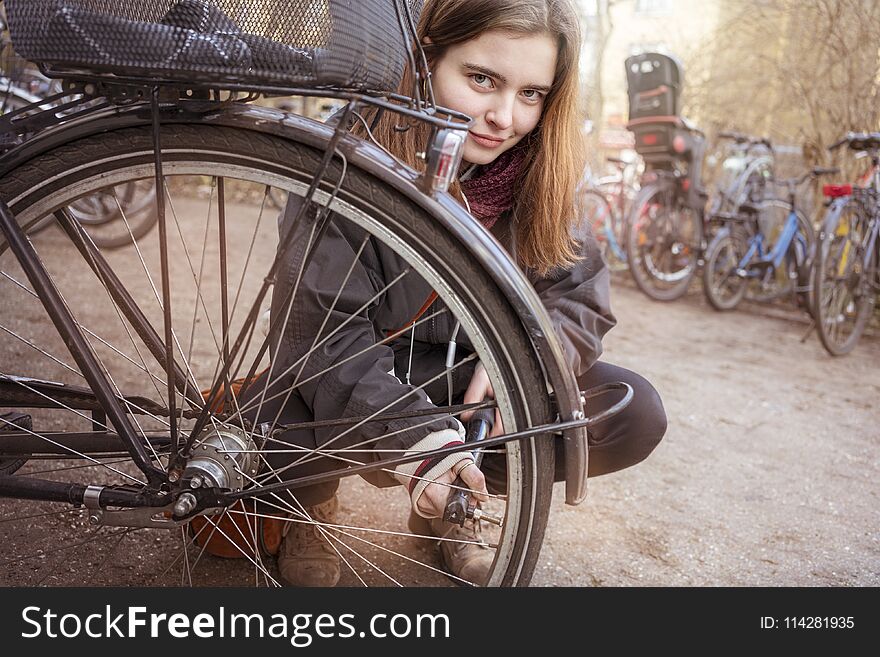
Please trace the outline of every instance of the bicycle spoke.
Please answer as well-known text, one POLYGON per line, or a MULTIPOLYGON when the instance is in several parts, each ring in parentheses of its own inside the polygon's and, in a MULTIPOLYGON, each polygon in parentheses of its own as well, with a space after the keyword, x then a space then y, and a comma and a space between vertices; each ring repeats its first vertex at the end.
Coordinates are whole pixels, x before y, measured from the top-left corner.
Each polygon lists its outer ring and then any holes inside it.
MULTIPOLYGON (((66 472, 76 470, 82 470, 88 468, 100 467, 90 463, 67 466, 34 471, 29 469, 25 472, 18 471, 16 476, 22 476, 35 477, 39 475, 43 475, 58 472, 66 472)), ((129 458, 118 458, 117 460, 109 461, 100 461, 102 468, 105 464, 110 465, 114 465, 131 462, 129 458)))
POLYGON ((147 485, 145 482, 118 469, 109 466, 95 458, 82 453, 74 449, 57 442, 45 436, 39 434, 31 430, 21 427, 15 427, 19 430, 34 436, 46 442, 61 448, 76 456, 93 463, 93 465, 100 466, 110 470, 115 473, 138 484, 147 485))
MULTIPOLYGON (((75 509, 65 508, 64 509, 18 516, 6 517, 0 516, 0 525, 9 522, 20 522, 26 520, 33 520, 37 518, 45 518, 58 515, 80 516, 80 511, 75 509)), ((5 562, 0 562, 1 566, 5 562)))
MULTIPOLYGON (((399 331, 349 356, 330 367, 313 374, 297 383, 296 386, 302 386, 322 376, 333 369, 346 363, 356 359, 372 351, 390 343, 400 335, 403 331, 399 331)), ((290 374, 293 370, 308 354, 315 350, 313 349, 301 357, 276 377, 276 380, 285 377, 290 374)), ((427 322, 446 312, 445 310, 441 310, 421 318, 413 325, 417 326, 427 322)), ((265 399, 265 403, 271 401, 289 393, 286 389, 273 394, 265 399)), ((242 408, 242 413, 254 409, 253 402, 250 402, 242 408)), ((319 348, 323 342, 314 347, 319 348)))
MULTIPOLYGON (((314 524, 324 529, 350 537, 371 547, 388 553, 395 557, 420 566, 429 570, 457 580, 470 585, 474 584, 443 570, 421 561, 415 559, 405 554, 351 533, 355 531, 411 539, 421 539, 436 542, 444 542, 455 544, 473 545, 491 547, 486 544, 475 541, 469 541, 444 537, 420 535, 409 532, 404 532, 330 523, 317 523, 313 521, 293 518, 286 518, 285 522, 296 523, 314 524)), ((358 554, 354 549, 346 545, 349 549, 358 554)))
MULTIPOLYGON (((139 364, 126 354, 117 348, 108 341, 79 322, 75 322, 79 328, 96 339, 133 365, 145 373, 153 380, 163 383, 161 379, 149 370, 135 342, 128 329, 127 323, 120 317, 124 327, 128 333, 129 337, 139 356, 142 364, 139 364)), ((80 372, 51 354, 42 350, 31 342, 20 336, 4 326, 0 325, 0 329, 5 331, 14 337, 33 348, 81 378, 85 378, 80 372)), ((6 272, 0 272, 4 276, 35 299, 39 300, 38 295, 6 272)), ((161 399, 162 393, 156 388, 161 399)))

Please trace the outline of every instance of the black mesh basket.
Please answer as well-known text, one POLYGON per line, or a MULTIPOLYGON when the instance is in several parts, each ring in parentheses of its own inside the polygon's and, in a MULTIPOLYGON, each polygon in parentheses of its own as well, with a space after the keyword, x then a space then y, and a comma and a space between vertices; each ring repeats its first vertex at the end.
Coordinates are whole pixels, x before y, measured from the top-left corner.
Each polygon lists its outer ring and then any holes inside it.
POLYGON ((5 0, 12 41, 19 55, 61 71, 81 71, 153 80, 159 78, 183 82, 288 87, 340 87, 362 90, 395 91, 401 77, 411 39, 405 9, 407 5, 416 23, 424 0, 5 0), (403 31, 397 10, 407 29, 403 31))

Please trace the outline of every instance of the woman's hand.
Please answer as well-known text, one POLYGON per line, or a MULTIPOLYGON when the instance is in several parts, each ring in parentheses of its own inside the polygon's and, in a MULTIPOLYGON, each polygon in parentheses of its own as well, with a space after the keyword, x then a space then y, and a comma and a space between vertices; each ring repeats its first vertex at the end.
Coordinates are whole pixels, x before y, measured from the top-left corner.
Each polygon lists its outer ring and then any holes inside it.
POLYGON ((480 469, 476 467, 472 459, 468 457, 460 461, 429 484, 419 498, 417 504, 417 512, 424 517, 433 517, 442 518, 451 492, 455 490, 448 485, 455 481, 457 472, 463 481, 465 486, 478 501, 488 501, 485 477, 480 469))
MULTIPOLYGON (((478 363, 463 399, 464 404, 476 403, 481 402, 485 399, 495 399, 494 391, 482 363, 478 363)), ((504 430, 498 409, 496 407, 494 425, 488 437, 494 437, 503 435, 504 430)), ((468 411, 461 414, 461 419, 463 423, 467 423, 475 411, 468 411)))

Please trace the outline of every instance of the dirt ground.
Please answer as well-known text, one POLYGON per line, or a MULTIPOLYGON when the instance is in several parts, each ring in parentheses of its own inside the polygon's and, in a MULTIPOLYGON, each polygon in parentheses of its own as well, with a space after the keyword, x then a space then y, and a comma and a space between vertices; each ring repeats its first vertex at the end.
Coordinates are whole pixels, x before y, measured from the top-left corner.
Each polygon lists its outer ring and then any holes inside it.
MULTIPOLYGON (((802 343, 806 325, 794 311, 751 307, 727 314, 711 311, 697 290, 673 304, 653 303, 622 278, 615 283, 613 305, 620 324, 607 336, 605 360, 640 372, 659 389, 670 421, 666 438, 646 461, 630 469, 590 481, 588 501, 577 507, 566 506, 558 483, 543 551, 532 584, 539 586, 880 586, 880 339, 866 336, 850 356, 834 360, 824 352, 815 334, 802 343)), ((156 582, 147 572, 166 554, 165 546, 178 539, 167 532, 142 534, 115 547, 69 551, 80 541, 85 515, 58 519, 37 518, 13 533, 0 524, 0 534, 7 554, 40 553, 34 560, 0 563, 0 585, 144 585, 156 582), (63 537, 53 544, 46 537, 60 529, 63 537)), ((255 576, 247 563, 216 561, 205 584, 240 584, 255 576)), ((405 517, 404 509, 384 511, 405 517)))
POLYGON ((587 502, 578 507, 567 507, 556 499, 550 522, 550 533, 533 583, 540 586, 878 586, 880 576, 880 341, 864 339, 850 356, 837 359, 827 356, 814 332, 804 344, 799 341, 808 327, 797 314, 756 307, 727 314, 715 313, 695 290, 673 305, 650 302, 625 281, 616 284, 613 306, 620 323, 605 339, 607 361, 641 372, 661 393, 670 423, 664 440, 646 461, 628 470, 591 480, 587 502))

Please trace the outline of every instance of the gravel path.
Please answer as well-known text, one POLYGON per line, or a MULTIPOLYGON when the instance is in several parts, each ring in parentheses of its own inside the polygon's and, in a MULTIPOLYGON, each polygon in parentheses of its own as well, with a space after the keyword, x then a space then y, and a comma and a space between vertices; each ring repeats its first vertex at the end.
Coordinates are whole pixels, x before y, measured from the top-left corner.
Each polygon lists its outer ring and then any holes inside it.
POLYGON ((713 312, 696 292, 674 304, 653 303, 628 284, 616 285, 613 305, 621 323, 606 338, 606 360, 638 371, 654 383, 663 398, 670 421, 665 439, 647 461, 627 470, 590 481, 589 499, 580 507, 565 507, 557 497, 550 523, 551 530, 534 583, 538 585, 877 586, 880 582, 880 345, 876 339, 862 341, 850 356, 834 360, 825 353, 815 335, 801 344, 806 325, 769 316, 761 308, 725 314, 713 312))

